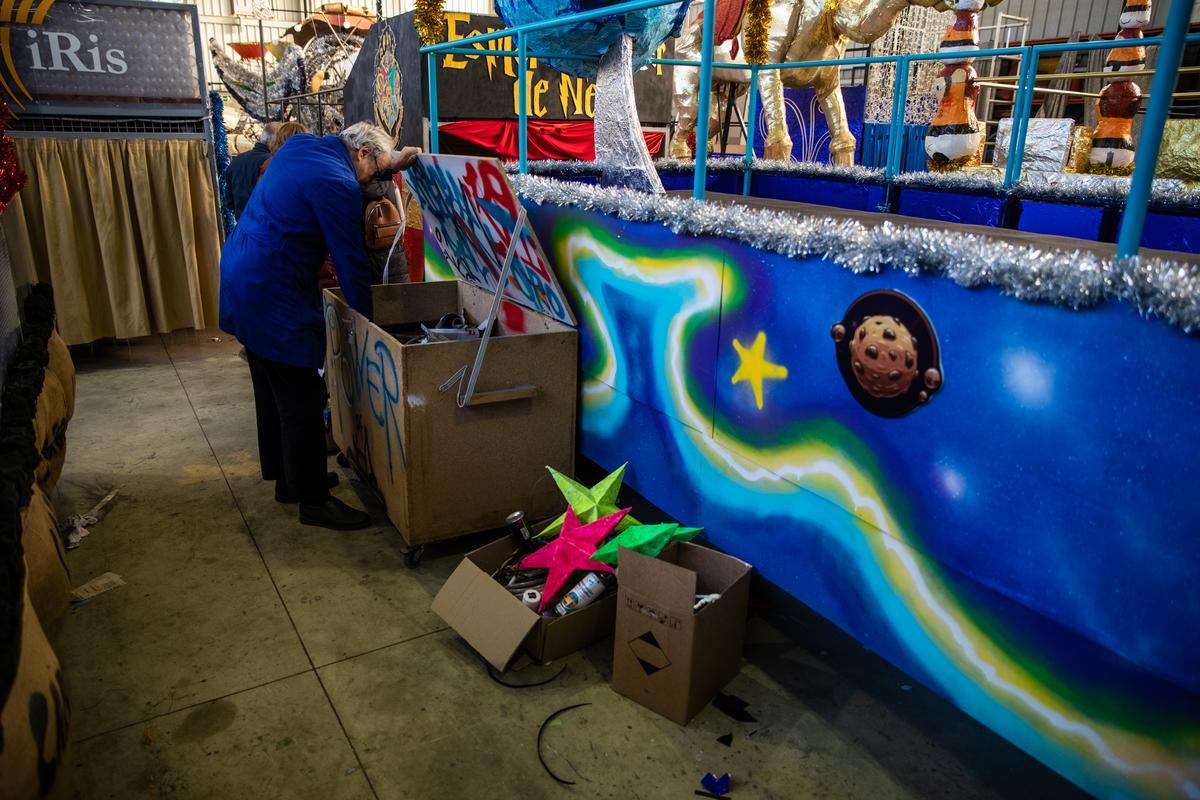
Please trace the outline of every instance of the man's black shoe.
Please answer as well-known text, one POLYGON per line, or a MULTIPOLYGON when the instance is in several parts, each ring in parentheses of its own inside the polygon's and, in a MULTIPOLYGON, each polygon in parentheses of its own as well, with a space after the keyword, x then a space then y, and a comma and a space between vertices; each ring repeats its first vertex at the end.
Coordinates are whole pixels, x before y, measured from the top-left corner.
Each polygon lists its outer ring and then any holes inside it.
POLYGON ((299 519, 302 524, 323 527, 336 530, 358 530, 368 527, 371 523, 371 518, 366 512, 356 509, 333 497, 330 497, 321 504, 301 504, 299 508, 299 519))
MULTIPOLYGON (((288 504, 300 502, 300 498, 296 496, 286 488, 284 481, 280 480, 276 482, 275 493, 275 498, 277 502, 288 504)), ((327 486, 330 490, 338 485, 340 478, 337 472, 327 472, 327 486)))

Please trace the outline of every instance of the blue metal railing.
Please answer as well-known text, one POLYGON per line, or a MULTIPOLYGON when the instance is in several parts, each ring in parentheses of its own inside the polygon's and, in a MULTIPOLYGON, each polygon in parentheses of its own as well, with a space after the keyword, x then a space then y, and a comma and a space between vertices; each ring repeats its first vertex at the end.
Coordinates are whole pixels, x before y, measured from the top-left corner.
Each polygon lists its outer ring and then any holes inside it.
MULTIPOLYGON (((1007 190, 1020 180, 1039 56, 1046 54, 1136 46, 1159 46, 1160 50, 1119 239, 1118 255, 1136 255, 1152 191, 1155 167, 1185 43, 1200 43, 1200 34, 1187 34, 1194 0, 1175 0, 1171 5, 1163 35, 1134 42, 1119 39, 977 50, 970 54, 974 59, 1016 54, 1021 60, 1016 89, 1009 153, 1003 185, 1007 190)), ((714 61, 715 0, 705 0, 700 60, 651 59, 651 64, 700 68, 693 196, 703 200, 707 177, 710 99, 713 69, 750 70, 750 103, 747 141, 753 143, 757 124, 758 83, 761 71, 772 70, 895 63, 897 71, 885 174, 888 183, 901 171, 904 123, 910 73, 914 63, 946 60, 942 53, 909 54, 753 65, 714 61)), ((421 48, 428 60, 430 132, 430 149, 439 152, 436 55, 441 54, 516 57, 518 61, 519 172, 527 173, 527 67, 529 58, 593 60, 589 57, 569 54, 528 54, 527 35, 539 31, 677 3, 681 0, 629 0, 606 7, 526 24, 421 48), (514 36, 517 50, 497 50, 473 47, 478 44, 514 36)), ((743 194, 749 194, 753 151, 748 147, 743 163, 743 194)))

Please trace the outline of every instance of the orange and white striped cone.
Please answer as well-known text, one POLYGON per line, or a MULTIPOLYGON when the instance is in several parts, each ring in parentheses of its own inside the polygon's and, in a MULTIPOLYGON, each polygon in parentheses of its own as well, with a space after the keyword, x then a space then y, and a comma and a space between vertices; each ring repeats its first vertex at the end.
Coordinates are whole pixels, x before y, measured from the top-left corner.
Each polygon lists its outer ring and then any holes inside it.
POLYGON ((1113 82, 1103 89, 1097 105, 1098 124, 1093 134, 1092 147, 1089 159, 1092 172, 1106 174, 1129 174, 1133 168, 1135 157, 1132 129, 1141 96, 1141 88, 1131 80, 1113 82))
POLYGON ((929 169, 935 171, 947 171, 978 164, 980 146, 983 140, 983 128, 976 116, 976 103, 979 93, 975 68, 968 63, 946 64, 937 82, 937 89, 941 95, 941 102, 924 141, 929 169))

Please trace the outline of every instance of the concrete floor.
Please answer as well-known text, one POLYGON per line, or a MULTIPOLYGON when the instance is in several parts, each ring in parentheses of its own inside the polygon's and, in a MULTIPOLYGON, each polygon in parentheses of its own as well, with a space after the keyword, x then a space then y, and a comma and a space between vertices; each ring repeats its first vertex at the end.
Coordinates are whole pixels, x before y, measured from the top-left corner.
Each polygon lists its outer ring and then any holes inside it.
MULTIPOLYGON (((794 628, 784 613, 752 617, 745 669, 727 691, 747 702, 755 723, 738 722, 711 706, 684 729, 610 691, 611 639, 551 666, 520 665, 505 679, 525 683, 566 671, 542 688, 511 689, 492 681, 476 656, 428 609, 433 596, 472 541, 432 549, 418 569, 405 568, 400 538, 375 505, 377 528, 343 534, 298 525, 294 506, 279 506, 258 474, 249 376, 235 344, 222 334, 183 333, 78 351, 78 410, 69 432, 69 458, 56 500, 61 515, 85 510, 114 486, 120 493, 82 547, 68 554, 74 585, 111 570, 128 582, 72 611, 58 645, 72 701, 75 797, 83 798, 627 798, 692 798, 705 771, 733 773, 733 798, 1064 798, 1076 794, 1069 785, 858 646, 810 619, 794 628), (538 727, 557 708, 588 702, 546 730, 543 753, 555 772, 577 784, 561 787, 541 768, 535 749, 538 727), (716 741, 731 732, 731 747, 716 741)), ((344 479, 337 494, 360 504, 354 485, 344 479)))

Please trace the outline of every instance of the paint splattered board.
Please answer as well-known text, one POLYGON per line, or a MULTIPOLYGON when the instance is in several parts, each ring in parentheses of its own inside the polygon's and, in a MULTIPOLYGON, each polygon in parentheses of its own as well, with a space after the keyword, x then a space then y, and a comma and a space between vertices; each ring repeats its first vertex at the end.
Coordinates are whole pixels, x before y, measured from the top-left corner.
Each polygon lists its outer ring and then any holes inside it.
MULTIPOLYGON (((520 204, 500 162, 494 159, 458 156, 422 155, 406 175, 409 186, 422 208, 427 236, 435 241, 445 262, 457 279, 495 292, 507 250, 511 242, 520 204)), ((527 223, 522 228, 504 297, 516 303, 570 325, 576 322, 536 235, 527 223)))

